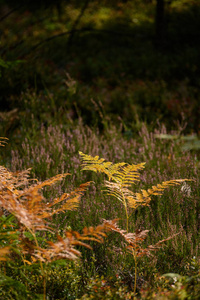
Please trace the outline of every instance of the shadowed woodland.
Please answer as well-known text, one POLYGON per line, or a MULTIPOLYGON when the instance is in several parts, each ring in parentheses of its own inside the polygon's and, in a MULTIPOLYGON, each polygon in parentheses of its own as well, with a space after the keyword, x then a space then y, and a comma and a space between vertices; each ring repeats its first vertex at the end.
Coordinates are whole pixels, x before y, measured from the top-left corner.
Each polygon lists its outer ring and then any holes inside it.
POLYGON ((1 208, 0 219, 0 299, 189 299, 199 299, 200 288, 199 265, 199 232, 200 216, 199 212, 200 128, 200 69, 200 4, 198 0, 124 0, 119 1, 71 0, 41 0, 29 1, 0 0, 0 156, 1 160, 0 199, 1 208))

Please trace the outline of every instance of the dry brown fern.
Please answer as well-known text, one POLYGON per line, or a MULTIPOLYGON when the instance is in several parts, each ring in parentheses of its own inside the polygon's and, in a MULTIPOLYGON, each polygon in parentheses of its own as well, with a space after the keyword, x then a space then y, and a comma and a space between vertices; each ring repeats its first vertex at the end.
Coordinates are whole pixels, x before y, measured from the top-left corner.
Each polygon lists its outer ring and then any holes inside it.
MULTIPOLYGON (((70 231, 65 233, 65 238, 58 235, 58 241, 54 242, 44 240, 43 247, 40 246, 37 237, 37 232, 43 230, 53 230, 49 226, 50 224, 48 220, 52 215, 71 210, 77 209, 80 199, 90 182, 82 184, 72 192, 64 193, 61 197, 55 198, 49 204, 42 194, 42 189, 47 186, 51 186, 55 183, 61 180, 69 174, 67 173, 57 175, 43 182, 37 182, 29 179, 29 174, 30 170, 19 172, 11 172, 4 167, 0 165, 0 206, 3 210, 2 213, 6 212, 16 217, 15 223, 19 234, 17 236, 18 242, 14 249, 21 257, 24 265, 31 264, 39 261, 43 279, 43 299, 46 299, 46 279, 43 264, 49 262, 60 259, 77 259, 82 253, 74 247, 78 246, 91 247, 86 241, 92 241, 103 242, 104 232, 107 226, 101 225, 96 227, 84 228, 82 235, 75 231, 70 231), (27 237, 27 233, 31 234, 31 239, 27 237)), ((7 261, 12 254, 13 247, 9 244, 8 246, 0 248, 0 261, 7 261)))
POLYGON ((153 245, 150 245, 145 248, 142 248, 141 244, 146 238, 149 232, 149 230, 136 230, 135 233, 130 233, 125 230, 121 229, 117 224, 118 220, 116 219, 114 220, 104 220, 104 223, 107 228, 107 230, 111 230, 116 232, 120 234, 124 239, 126 243, 126 249, 127 249, 129 253, 137 257, 141 257, 145 255, 150 256, 152 251, 155 251, 159 249, 163 246, 163 243, 173 238, 179 234, 181 233, 177 233, 165 239, 161 240, 157 243, 153 245))
POLYGON ((38 259, 44 262, 48 262, 53 261, 59 259, 75 259, 80 256, 81 256, 81 252, 74 248, 76 246, 83 246, 87 248, 92 249, 93 248, 84 241, 95 241, 101 243, 103 242, 103 238, 106 237, 105 231, 107 231, 109 227, 105 224, 94 227, 84 228, 82 234, 76 231, 69 231, 65 232, 65 238, 58 235, 57 237, 58 241, 55 243, 48 241, 49 247, 45 249, 39 247, 35 253, 33 254, 32 259, 34 260, 38 259))
MULTIPOLYGON (((67 211, 68 210, 73 210, 77 208, 82 195, 91 182, 87 182, 81 185, 73 191, 69 193, 65 193, 60 197, 56 198, 50 203, 47 202, 41 191, 45 186, 50 186, 66 177, 68 173, 57 175, 43 182, 32 182, 29 178, 29 174, 30 170, 19 172, 10 172, 4 167, 0 166, 0 206, 5 210, 16 217, 16 218, 19 223, 21 233, 21 249, 24 254, 30 254, 34 257, 43 260, 45 255, 48 261, 52 258, 54 260, 61 256, 69 259, 73 259, 80 255, 79 251, 74 249, 74 245, 79 245, 88 246, 83 240, 95 240, 99 242, 103 241, 102 237, 105 235, 104 230, 104 226, 100 226, 95 229, 94 228, 84 229, 82 236, 77 232, 66 232, 66 238, 62 240, 60 236, 57 243, 48 242, 51 244, 51 248, 43 249, 38 245, 35 233, 42 230, 51 230, 48 220, 52 215, 67 211), (22 232, 27 229, 33 236, 35 240, 35 244, 28 241, 28 243, 22 232), (59 254, 59 246, 61 251, 59 254), (63 252, 65 248, 65 255, 63 252)), ((7 249, 1 249, 2 257, 7 249)))

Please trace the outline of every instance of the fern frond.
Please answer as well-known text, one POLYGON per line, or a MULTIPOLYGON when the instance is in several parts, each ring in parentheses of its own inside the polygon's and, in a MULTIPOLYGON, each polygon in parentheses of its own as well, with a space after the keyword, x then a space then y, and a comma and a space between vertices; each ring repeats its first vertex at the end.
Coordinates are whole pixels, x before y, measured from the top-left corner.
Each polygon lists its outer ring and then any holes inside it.
POLYGON ((81 152, 79 152, 83 162, 82 165, 83 166, 82 170, 88 170, 93 171, 97 173, 98 172, 104 173, 108 176, 109 180, 111 179, 115 179, 116 177, 114 176, 120 174, 120 172, 119 170, 127 164, 123 162, 114 164, 111 162, 105 162, 105 159, 101 158, 98 156, 93 157, 89 155, 87 155, 81 152))
POLYGON ((20 196, 20 197, 24 195, 25 194, 27 194, 33 190, 35 191, 40 190, 44 187, 53 185, 54 184, 58 181, 62 180, 65 177, 71 174, 69 173, 62 173, 64 174, 59 174, 53 177, 52 177, 49 179, 37 184, 35 184, 31 186, 27 189, 24 189, 23 195, 22 193, 20 196))
POLYGON ((139 171, 143 169, 144 169, 145 163, 140 163, 142 164, 136 164, 138 165, 132 164, 131 165, 127 164, 122 166, 121 167, 116 174, 114 178, 115 181, 122 185, 127 187, 131 185, 136 181, 139 181, 139 175, 140 177, 139 171))
POLYGON ((65 193, 59 198, 54 199, 52 203, 46 204, 47 208, 50 208, 54 206, 63 202, 58 208, 54 209, 49 213, 48 212, 44 212, 43 218, 44 216, 45 218, 51 216, 60 212, 63 212, 67 210, 73 210, 77 208, 79 204, 80 199, 83 194, 86 190, 88 186, 89 186, 91 182, 87 182, 85 183, 80 185, 78 188, 73 191, 69 193, 65 193))
POLYGON ((139 178, 139 173, 138 171, 143 169, 145 164, 146 163, 142 163, 137 165, 132 164, 132 165, 127 164, 123 162, 114 164, 111 162, 105 162, 105 159, 101 158, 98 156, 93 157, 89 155, 87 155, 81 152, 79 152, 83 162, 82 165, 83 166, 82 170, 88 170, 92 171, 105 173, 108 177, 110 181, 112 178, 112 180, 119 183, 120 184, 128 186, 130 185, 139 178))
POLYGON ((132 208, 136 208, 136 202, 137 204, 138 205, 148 205, 151 200, 151 196, 158 195, 163 195, 161 194, 165 191, 164 190, 172 186, 179 185, 184 182, 189 181, 193 181, 189 179, 175 179, 177 180, 173 180, 162 182, 162 184, 158 184, 147 190, 141 190, 141 192, 139 193, 135 193, 135 195, 127 198, 129 205, 132 208))
POLYGON ((109 195, 113 196, 119 200, 119 201, 124 202, 124 198, 125 199, 132 196, 134 193, 130 190, 128 188, 124 187, 118 183, 107 181, 105 181, 105 186, 107 189, 106 193, 109 195))
POLYGON ((82 170, 89 170, 93 171, 97 173, 97 172, 101 172, 107 174, 109 177, 109 170, 108 172, 109 167, 113 164, 110 162, 105 162, 105 159, 101 158, 98 156, 93 157, 89 155, 87 155, 81 152, 79 152, 79 154, 81 157, 83 161, 82 166, 83 166, 82 170))
POLYGON ((0 137, 0 146, 4 147, 5 145, 6 144, 8 143, 5 141, 9 139, 5 137, 0 137))
POLYGON ((107 228, 107 230, 111 230, 116 232, 120 234, 124 239, 127 244, 126 248, 131 255, 133 255, 137 257, 141 257, 145 255, 150 256, 152 252, 157 250, 161 248, 166 241, 170 240, 176 236, 180 234, 180 232, 173 235, 158 242, 154 245, 150 245, 146 248, 142 248, 141 244, 146 238, 149 232, 149 230, 143 230, 141 231, 139 230, 134 233, 129 233, 125 230, 122 229, 117 225, 118 219, 114 219, 116 220, 104 220, 104 223, 107 228))
MULTIPOLYGON (((158 250, 165 245, 164 244, 164 243, 172 239, 176 236, 180 234, 180 232, 179 232, 175 234, 174 234, 171 236, 162 240, 161 240, 155 244, 153 245, 149 245, 148 247, 144 248, 137 249, 137 256, 140 257, 147 256, 151 256, 153 251, 154 251, 154 252, 158 250)), ((128 245, 127 249, 130 254, 133 254, 134 249, 133 245, 128 245)))
POLYGON ((49 248, 43 249, 45 248, 37 248, 34 254, 32 254, 35 258, 45 262, 48 261, 48 262, 53 261, 59 259, 69 259, 73 260, 78 258, 81 254, 78 250, 73 247, 78 246, 82 246, 87 247, 87 248, 92 250, 92 247, 86 243, 84 242, 87 241, 95 241, 101 243, 103 242, 103 237, 106 237, 105 231, 107 231, 107 227, 105 224, 101 224, 94 228, 95 227, 84 228, 82 234, 75 231, 67 231, 65 234, 65 238, 61 237, 62 236, 57 236, 58 241, 56 243, 50 242, 52 241, 46 242, 49 244, 49 248))
POLYGON ((89 182, 82 184, 76 189, 70 193, 66 193, 52 201, 51 204, 47 204, 41 192, 41 189, 46 186, 50 186, 70 174, 68 173, 60 174, 49 179, 41 183, 30 184, 29 175, 29 170, 21 172, 17 172, 13 173, 9 171, 0 165, 0 206, 7 211, 16 216, 20 223, 34 232, 36 230, 45 230, 49 227, 47 226, 48 222, 45 219, 50 217, 55 214, 63 211, 76 209, 78 205, 80 198, 90 183, 89 182))

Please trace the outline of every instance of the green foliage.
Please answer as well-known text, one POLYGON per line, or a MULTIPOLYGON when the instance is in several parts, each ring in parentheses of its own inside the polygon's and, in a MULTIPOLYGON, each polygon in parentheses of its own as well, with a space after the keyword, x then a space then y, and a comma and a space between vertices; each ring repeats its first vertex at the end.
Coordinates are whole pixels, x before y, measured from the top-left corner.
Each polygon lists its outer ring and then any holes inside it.
MULTIPOLYGON (((0 299, 6 299, 4 300, 14 299, 18 300, 23 299, 23 300, 28 299, 33 299, 30 292, 28 291, 26 285, 21 282, 20 282, 17 280, 2 274, 0 274, 0 299)), ((37 296, 35 296, 35 299, 37 299, 37 296)))
POLYGON ((194 257, 188 266, 192 271, 190 276, 182 276, 178 274, 172 273, 168 273, 161 276, 157 279, 158 285, 158 289, 142 289, 141 292, 140 299, 160 299, 165 300, 169 299, 173 300, 178 299, 184 300, 189 299, 195 299, 195 300, 199 298, 200 284, 200 272, 199 274, 200 268, 199 261, 194 257))
POLYGON ((12 67, 13 68, 19 64, 23 63, 24 62, 23 60, 7 61, 6 61, 0 57, 0 79, 2 76, 3 69, 11 69, 12 71, 12 67))
POLYGON ((125 283, 117 274, 116 278, 111 278, 113 277, 107 278, 105 279, 103 276, 101 277, 92 278, 86 287, 86 293, 78 300, 99 299, 113 299, 117 300, 122 299, 127 299, 125 300, 131 299, 134 297, 134 293, 130 291, 129 290, 125 283))

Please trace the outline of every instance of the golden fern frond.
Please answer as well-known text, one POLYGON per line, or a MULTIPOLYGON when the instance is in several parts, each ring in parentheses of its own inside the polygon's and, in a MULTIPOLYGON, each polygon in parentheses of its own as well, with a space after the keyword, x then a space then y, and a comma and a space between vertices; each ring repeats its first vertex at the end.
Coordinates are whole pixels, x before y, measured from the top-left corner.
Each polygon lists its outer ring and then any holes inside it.
POLYGON ((79 152, 83 162, 82 165, 83 166, 82 170, 88 170, 92 171, 105 173, 108 176, 109 180, 111 179, 118 183, 122 185, 127 186, 131 185, 134 181, 138 180, 139 176, 139 172, 138 171, 143 169, 145 164, 146 163, 142 163, 137 165, 133 164, 129 165, 129 164, 123 162, 114 164, 111 162, 105 162, 105 159, 101 158, 101 159, 97 156, 93 157, 89 155, 87 155, 81 152, 79 152))
POLYGON ((112 196, 116 197, 119 201, 124 202, 124 200, 133 195, 133 192, 125 187, 124 187, 118 183, 107 181, 105 181, 105 185, 107 189, 106 193, 111 196, 112 196))
POLYGON ((131 165, 127 164, 122 166, 121 167, 116 174, 114 178, 116 182, 118 182, 122 185, 127 187, 134 183, 134 181, 139 181, 139 175, 140 177, 139 171, 143 169, 144 169, 145 163, 140 163, 142 164, 136 164, 138 165, 132 164, 131 165))
POLYGON ((114 164, 111 162, 105 162, 105 159, 101 158, 98 156, 93 157, 89 155, 87 155, 81 152, 79 152, 79 154, 81 157, 83 162, 82 165, 83 166, 82 170, 88 170, 93 171, 97 173, 98 172, 104 173, 108 176, 109 180, 112 179, 116 180, 118 178, 116 177, 119 173, 120 176, 120 169, 127 164, 123 162, 114 164))
POLYGON ((136 208, 136 204, 139 205, 148 205, 151 200, 151 196, 156 195, 163 195, 161 194, 165 191, 164 190, 172 186, 179 185, 184 182, 189 181, 194 181, 191 179, 174 179, 176 180, 171 180, 163 182, 161 183, 163 184, 157 184, 156 186, 152 186, 152 188, 147 190, 141 190, 141 192, 139 193, 135 193, 135 195, 127 198, 129 205, 132 208, 136 208))
POLYGON ((111 162, 105 162, 105 159, 101 158, 99 158, 99 156, 92 157, 92 156, 84 154, 83 152, 79 152, 79 154, 81 157, 83 162, 82 165, 83 166, 82 170, 89 170, 93 171, 97 173, 97 172, 101 172, 107 174, 109 176, 110 174, 108 170, 109 168, 112 164, 111 162))
POLYGON ((0 146, 4 147, 5 145, 6 144, 8 143, 5 141, 9 139, 5 137, 0 137, 0 146))

